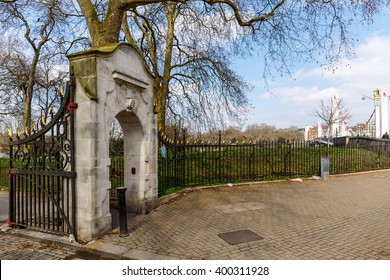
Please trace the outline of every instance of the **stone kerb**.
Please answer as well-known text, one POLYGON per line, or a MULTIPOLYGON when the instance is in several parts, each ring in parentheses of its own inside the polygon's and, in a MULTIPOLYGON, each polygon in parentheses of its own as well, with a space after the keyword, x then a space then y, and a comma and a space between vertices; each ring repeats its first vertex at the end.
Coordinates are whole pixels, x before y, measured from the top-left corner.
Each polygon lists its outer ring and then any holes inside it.
POLYGON ((76 101, 78 105, 75 115, 75 122, 77 187, 77 226, 79 239, 86 240, 91 240, 107 231, 111 228, 111 218, 109 206, 109 167, 111 163, 109 156, 109 132, 111 125, 115 118, 120 122, 124 137, 124 148, 126 201, 129 212, 147 212, 152 209, 157 198, 157 123, 154 108, 153 82, 137 54, 128 44, 117 44, 108 47, 86 51, 68 56, 77 78, 76 95, 76 101))

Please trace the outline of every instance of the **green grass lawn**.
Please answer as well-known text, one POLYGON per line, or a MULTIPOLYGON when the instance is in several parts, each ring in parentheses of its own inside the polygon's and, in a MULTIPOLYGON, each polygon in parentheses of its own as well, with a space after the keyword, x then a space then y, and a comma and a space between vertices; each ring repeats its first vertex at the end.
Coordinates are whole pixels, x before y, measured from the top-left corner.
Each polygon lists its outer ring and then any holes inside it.
POLYGON ((6 158, 0 158, 0 190, 3 191, 8 191, 8 168, 9 160, 6 158))
POLYGON ((159 191, 160 195, 166 194, 178 189, 188 186, 254 181, 259 181, 283 179, 320 175, 320 167, 321 157, 328 156, 330 160, 330 174, 338 174, 390 168, 390 157, 381 155, 376 152, 355 148, 323 148, 304 146, 306 147, 293 147, 286 145, 281 145, 272 147, 255 145, 245 145, 240 146, 225 146, 221 148, 205 146, 194 146, 181 151, 180 149, 168 151, 167 156, 159 159, 159 191))
MULTIPOLYGON (((390 155, 386 155, 373 151, 355 148, 331 148, 304 146, 291 146, 283 144, 275 146, 259 145, 224 146, 220 147, 215 145, 207 146, 192 146, 175 150, 169 148, 165 158, 159 158, 159 194, 164 195, 190 186, 257 181, 284 179, 300 177, 309 177, 315 175, 320 175, 320 165, 321 157, 328 156, 330 160, 330 174, 338 174, 390 168, 390 155)), ((112 157, 112 173, 110 179, 113 188, 124 185, 123 157, 112 157)), ((8 191, 8 166, 9 162, 7 158, 0 158, 0 190, 8 191)))

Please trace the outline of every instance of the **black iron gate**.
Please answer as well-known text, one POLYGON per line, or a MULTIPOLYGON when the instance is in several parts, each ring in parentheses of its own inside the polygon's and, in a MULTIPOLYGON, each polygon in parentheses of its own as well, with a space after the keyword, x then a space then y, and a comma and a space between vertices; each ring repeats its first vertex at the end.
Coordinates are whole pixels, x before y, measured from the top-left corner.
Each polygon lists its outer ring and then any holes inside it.
POLYGON ((9 225, 33 228, 40 230, 76 236, 75 227, 76 222, 75 201, 75 182, 76 174, 75 170, 74 127, 74 111, 77 106, 74 100, 75 79, 72 73, 70 79, 67 84, 65 92, 61 94, 61 106, 56 114, 52 108, 49 118, 41 117, 38 124, 34 124, 30 131, 26 129, 23 134, 19 129, 15 138, 10 131, 10 141, 9 148, 10 154, 9 167, 9 194, 10 198, 9 217, 9 225))

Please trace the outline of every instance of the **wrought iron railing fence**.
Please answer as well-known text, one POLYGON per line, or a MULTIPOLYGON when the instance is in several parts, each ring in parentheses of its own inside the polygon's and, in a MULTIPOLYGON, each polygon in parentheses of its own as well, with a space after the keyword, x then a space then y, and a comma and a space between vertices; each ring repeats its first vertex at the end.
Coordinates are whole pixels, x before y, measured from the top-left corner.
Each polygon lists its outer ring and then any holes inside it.
POLYGON ((109 173, 110 178, 109 179, 111 184, 110 193, 110 199, 113 204, 112 207, 116 207, 117 205, 117 197, 118 197, 116 189, 118 187, 123 187, 124 185, 124 158, 120 156, 113 156, 115 157, 111 157, 110 174, 109 173))
POLYGON ((239 143, 223 142, 220 134, 218 140, 213 143, 209 142, 187 142, 184 134, 181 140, 176 136, 172 139, 160 135, 159 156, 159 194, 163 195, 187 186, 206 185, 224 183, 270 180, 301 177, 320 176, 321 158, 325 156, 329 157, 330 163, 330 174, 338 174, 390 168, 390 141, 367 138, 350 138, 340 139, 334 146, 304 141, 263 141, 239 143))
MULTIPOLYGON (((177 137, 172 139, 160 135, 158 171, 160 196, 179 189, 190 186, 240 182, 270 180, 302 177, 319 176, 321 157, 328 156, 330 160, 330 174, 339 174, 384 169, 390 168, 390 141, 364 137, 348 138, 340 138, 334 141, 335 146, 322 145, 303 141, 288 141, 284 143, 279 141, 264 141, 241 143, 224 142, 220 136, 216 142, 186 141, 177 137)), ((113 189, 124 184, 124 169, 122 157, 112 157, 111 162, 112 171, 110 180, 113 189)), ((8 158, 0 158, 0 186, 8 186, 8 158)))
POLYGON ((77 238, 76 213, 76 185, 74 127, 74 112, 78 105, 74 102, 75 84, 75 79, 72 68, 65 92, 61 91, 61 104, 57 111, 52 108, 48 117, 43 115, 33 124, 31 128, 27 127, 23 131, 18 128, 15 134, 9 129, 9 163, 8 167, 9 185, 9 224, 13 226, 27 227, 56 233, 72 235, 73 238, 77 238))

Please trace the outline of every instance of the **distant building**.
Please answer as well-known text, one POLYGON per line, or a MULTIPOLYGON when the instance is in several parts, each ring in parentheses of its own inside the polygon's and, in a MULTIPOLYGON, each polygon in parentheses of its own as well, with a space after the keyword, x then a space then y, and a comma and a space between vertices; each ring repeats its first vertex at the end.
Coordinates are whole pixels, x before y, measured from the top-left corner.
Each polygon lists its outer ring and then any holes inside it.
POLYGON ((306 141, 310 141, 314 140, 318 138, 325 137, 327 134, 327 126, 315 125, 311 125, 313 126, 306 126, 305 129, 305 135, 304 140, 306 141))
POLYGON ((358 135, 360 136, 375 137, 376 135, 376 127, 375 120, 372 120, 366 123, 360 123, 356 124, 355 130, 358 135))
POLYGON ((299 133, 299 138, 296 140, 304 140, 305 138, 305 128, 298 128, 297 130, 299 133))
MULTIPOLYGON (((376 137, 376 124, 374 119, 366 123, 357 123, 355 127, 344 129, 341 127, 337 127, 337 129, 333 128, 332 132, 330 136, 332 138, 344 136, 353 136, 360 135, 358 136, 376 137), (344 133, 341 132, 344 131, 344 133)), ((311 141, 323 137, 327 137, 327 126, 318 124, 316 125, 306 126, 304 130, 304 137, 305 141, 311 141)))

